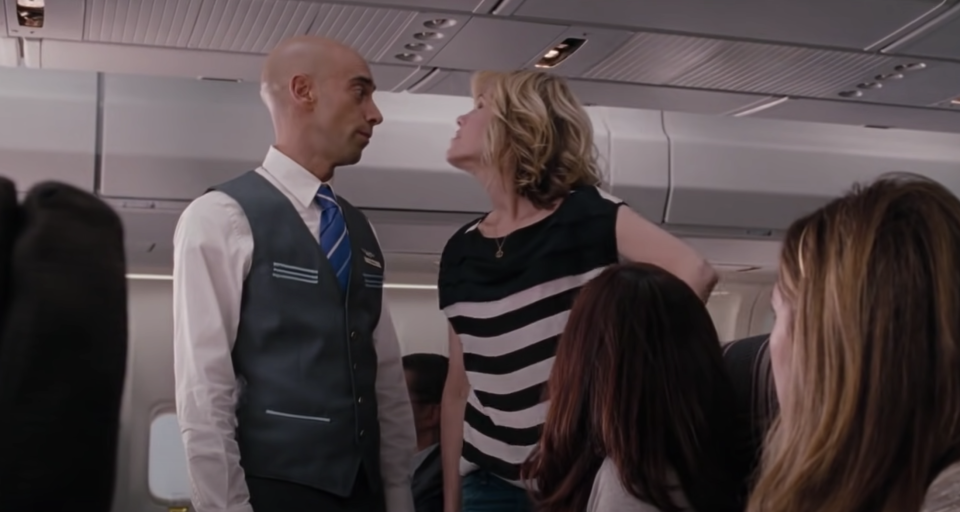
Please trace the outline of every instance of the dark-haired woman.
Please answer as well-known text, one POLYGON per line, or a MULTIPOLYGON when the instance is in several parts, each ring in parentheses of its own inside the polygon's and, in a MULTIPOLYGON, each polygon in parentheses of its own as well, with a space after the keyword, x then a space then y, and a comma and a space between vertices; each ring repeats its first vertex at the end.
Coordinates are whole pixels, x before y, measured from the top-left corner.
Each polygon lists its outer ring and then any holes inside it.
POLYGON ((749 459, 742 458, 731 442, 741 430, 733 413, 733 389, 727 375, 716 330, 703 302, 687 284, 659 267, 647 264, 625 264, 608 268, 580 292, 559 345, 548 389, 551 402, 540 443, 524 470, 524 476, 536 481, 539 512, 671 512, 690 509, 699 512, 739 512, 744 510, 749 459))

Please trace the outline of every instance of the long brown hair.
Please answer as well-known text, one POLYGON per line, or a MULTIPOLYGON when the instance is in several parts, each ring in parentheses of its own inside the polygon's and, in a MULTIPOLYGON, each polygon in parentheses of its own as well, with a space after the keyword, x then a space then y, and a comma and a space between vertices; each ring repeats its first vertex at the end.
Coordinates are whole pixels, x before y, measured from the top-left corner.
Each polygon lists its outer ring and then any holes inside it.
POLYGON ((868 186, 860 186, 816 212, 793 223, 782 246, 779 289, 792 314, 789 349, 790 369, 785 378, 786 399, 781 399, 781 415, 769 433, 760 477, 748 509, 754 512, 913 512, 920 511, 926 490, 939 471, 957 459, 960 435, 960 201, 940 184, 919 176, 899 175, 885 177, 868 186))
POLYGON ((518 195, 527 199, 537 208, 548 209, 577 186, 598 185, 601 180, 591 118, 568 86, 565 78, 538 71, 521 70, 508 72, 482 71, 475 74, 472 81, 473 95, 477 97, 482 94, 494 116, 485 135, 483 160, 487 163, 495 165, 508 174, 504 177, 518 195))
POLYGON ((581 512, 587 505, 593 480, 605 457, 614 461, 626 491, 666 512, 680 510, 671 495, 678 482, 690 504, 699 512, 743 510, 746 463, 737 459, 732 449, 735 425, 732 387, 727 377, 717 333, 703 302, 687 284, 654 264, 612 265, 582 289, 562 335, 548 387, 551 403, 539 445, 523 469, 524 479, 535 481, 538 491, 534 497, 543 512, 581 512))

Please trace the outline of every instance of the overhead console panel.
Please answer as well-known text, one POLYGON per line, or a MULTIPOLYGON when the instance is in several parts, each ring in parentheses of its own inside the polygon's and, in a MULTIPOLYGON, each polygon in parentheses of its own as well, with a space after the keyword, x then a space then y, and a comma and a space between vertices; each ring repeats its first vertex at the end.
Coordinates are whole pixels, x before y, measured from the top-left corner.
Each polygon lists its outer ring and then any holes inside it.
POLYGON ((944 3, 939 0, 809 0, 800 2, 752 0, 690 0, 679 2, 672 0, 522 0, 522 4, 513 12, 514 16, 540 19, 553 22, 590 23, 612 26, 801 44, 862 50, 920 19, 939 11, 944 3))
POLYGON ((85 2, 81 0, 47 0, 43 1, 31 0, 18 2, 18 0, 2 0, 7 20, 7 28, 6 35, 11 37, 40 38, 49 38, 79 40, 83 37, 83 26, 85 2))
MULTIPOLYGON (((668 141, 663 129, 661 112, 656 111, 614 108, 595 108, 590 112, 600 118, 609 130, 609 136, 602 138, 607 140, 607 156, 602 157, 606 164, 607 179, 611 185, 610 192, 627 203, 646 218, 657 223, 662 222, 666 204, 669 184, 669 150, 668 141)), ((603 149, 603 140, 598 140, 598 147, 603 149)))
POLYGON ((0 174, 16 181, 19 191, 26 191, 36 183, 48 180, 62 181, 88 191, 93 191, 96 145, 97 77, 94 73, 58 72, 42 73, 20 68, 0 68, 0 111, 5 122, 0 124, 0 174))
POLYGON ((950 134, 866 128, 762 119, 720 117, 664 112, 664 126, 671 145, 671 195, 665 221, 670 225, 715 228, 734 228, 746 231, 783 230, 795 219, 814 210, 847 190, 856 182, 868 181, 888 172, 907 171, 928 176, 939 181, 956 193, 960 192, 960 137, 950 134))

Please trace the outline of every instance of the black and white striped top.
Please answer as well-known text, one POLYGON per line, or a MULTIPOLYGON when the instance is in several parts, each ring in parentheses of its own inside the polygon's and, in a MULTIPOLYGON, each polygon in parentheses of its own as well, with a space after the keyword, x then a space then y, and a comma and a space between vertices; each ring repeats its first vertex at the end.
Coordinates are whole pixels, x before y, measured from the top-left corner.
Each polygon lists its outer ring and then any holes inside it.
POLYGON ((558 338, 565 326, 573 300, 581 287, 608 266, 617 262, 616 217, 621 201, 593 186, 576 188, 550 216, 534 224, 515 231, 502 240, 503 257, 496 259, 497 241, 483 236, 477 228, 482 218, 463 227, 448 241, 441 259, 439 279, 439 303, 463 345, 465 367, 471 388, 466 409, 461 474, 467 474, 477 469, 487 470, 519 486, 519 469, 537 443, 548 405, 543 399, 544 388, 553 364, 558 338))

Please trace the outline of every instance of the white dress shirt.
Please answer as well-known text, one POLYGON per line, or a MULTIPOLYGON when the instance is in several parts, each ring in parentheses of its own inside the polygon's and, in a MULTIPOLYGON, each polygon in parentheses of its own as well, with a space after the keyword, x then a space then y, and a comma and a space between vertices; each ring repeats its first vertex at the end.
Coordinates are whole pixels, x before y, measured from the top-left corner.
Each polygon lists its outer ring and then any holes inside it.
MULTIPOLYGON (((235 438, 237 422, 235 412, 238 390, 231 355, 239 324, 243 283, 250 269, 254 243, 249 223, 238 203, 222 192, 212 191, 193 201, 180 216, 174 237, 173 305, 174 309, 174 360, 177 412, 188 462, 194 508, 199 512, 253 512, 235 438)), ((396 331, 384 298, 381 317, 373 336, 378 362, 376 389, 381 430, 381 469, 388 512, 414 512, 410 484, 410 465, 417 445, 412 411, 407 392, 396 331)), ((319 237, 321 210, 313 201, 322 181, 272 146, 258 172, 289 199, 315 238, 319 237)))

